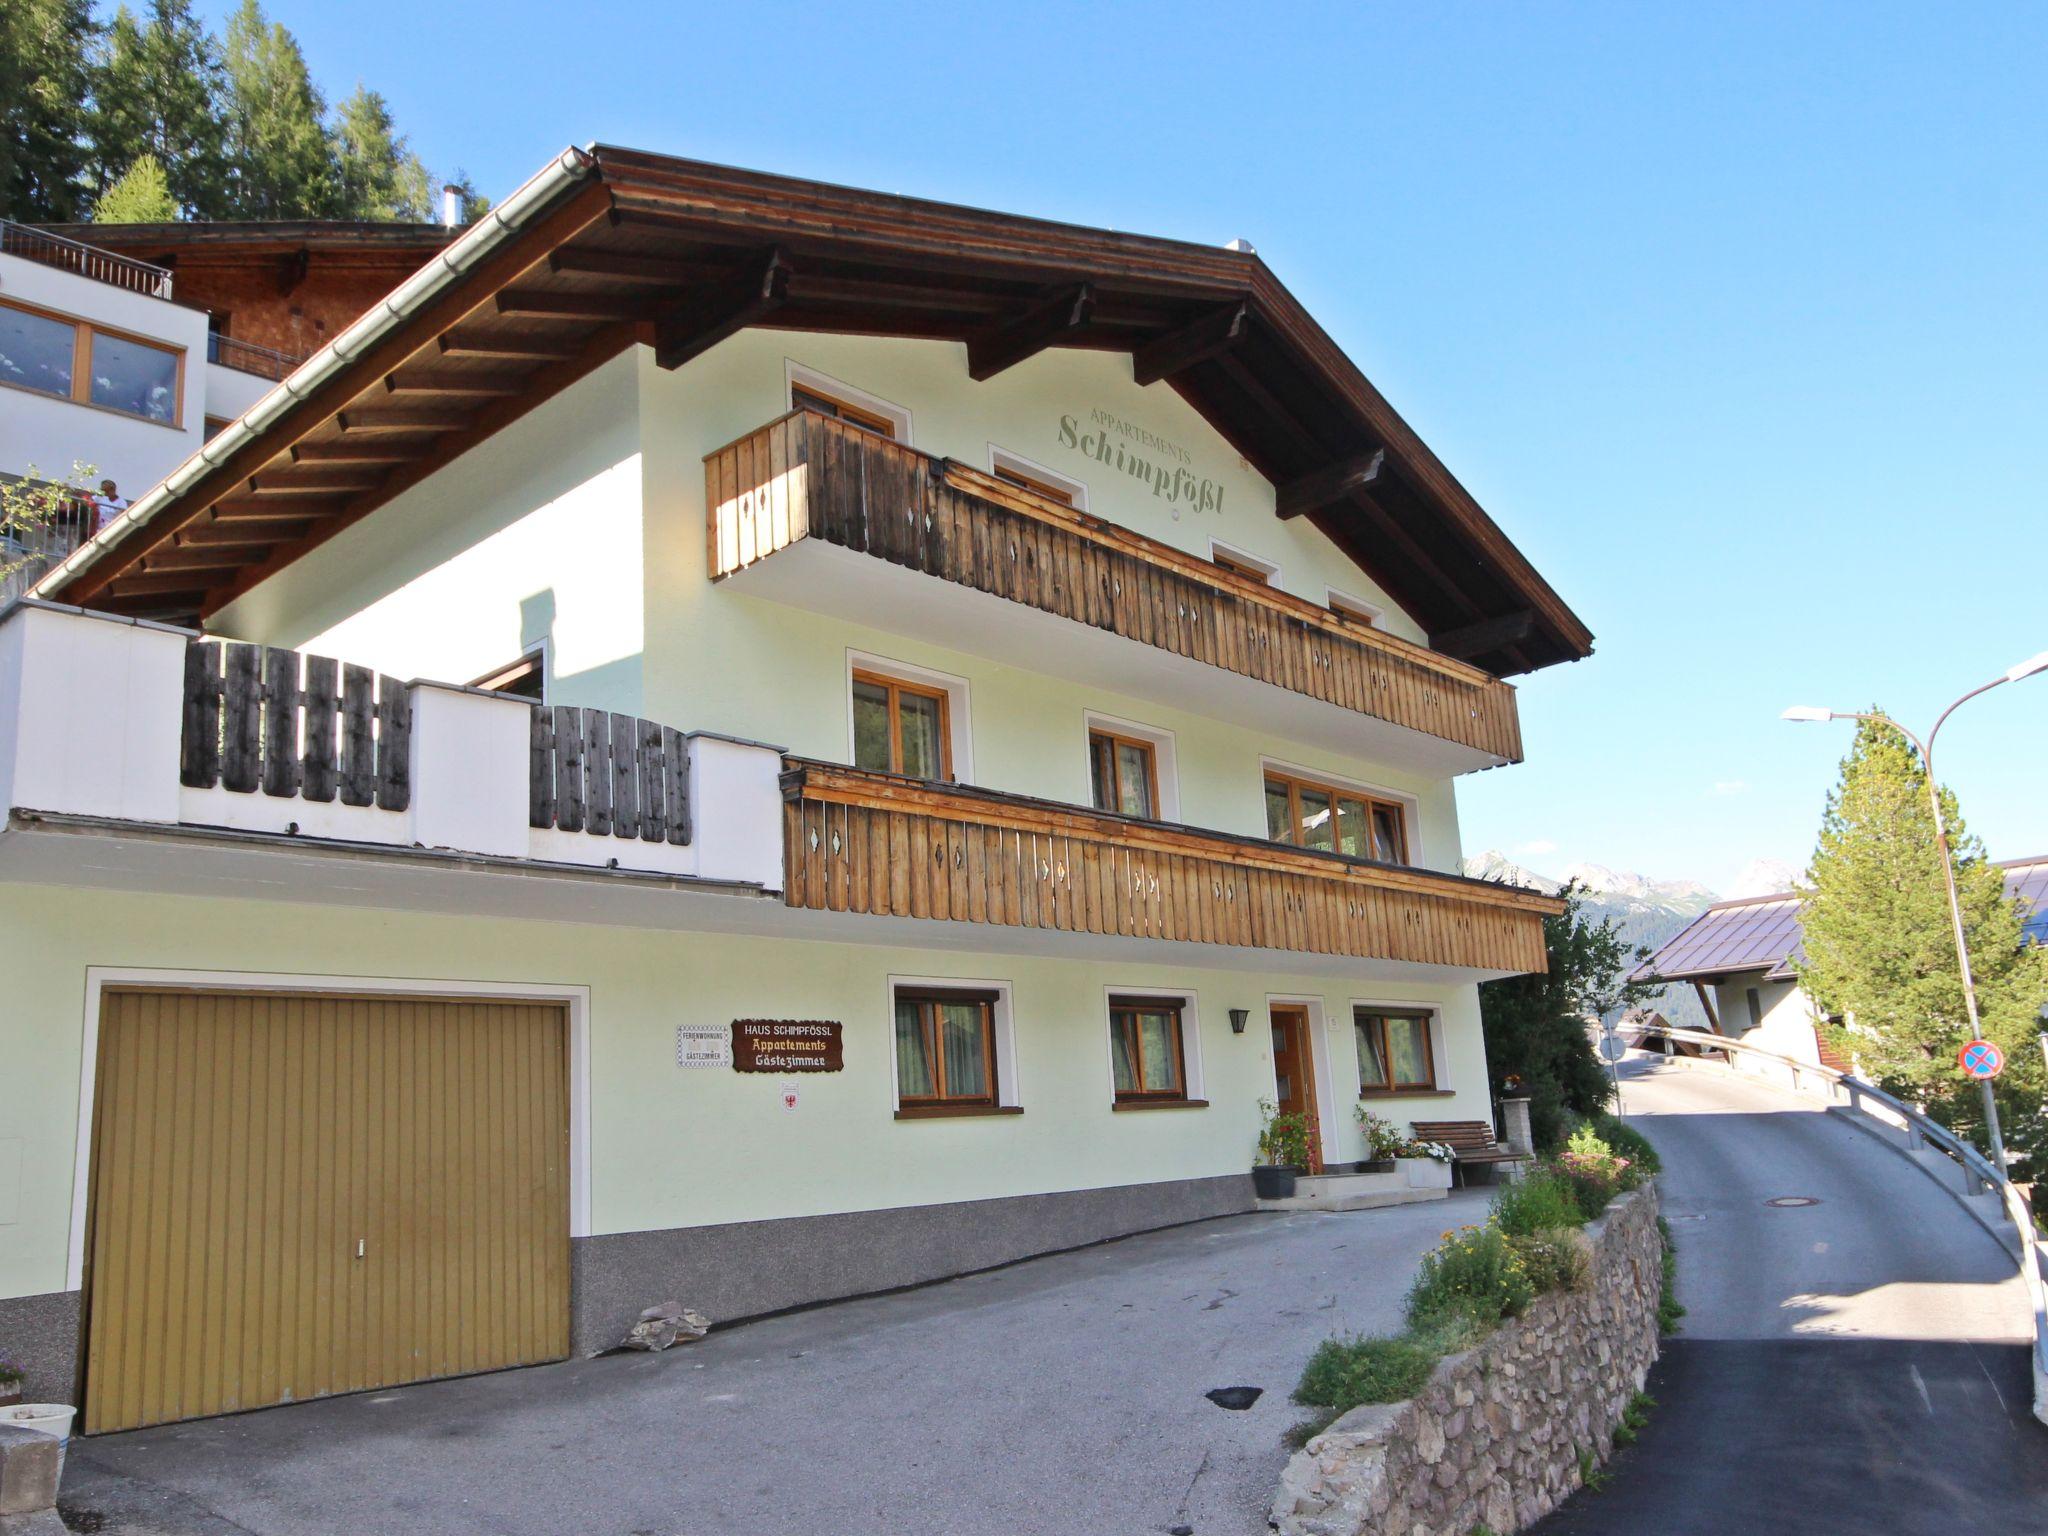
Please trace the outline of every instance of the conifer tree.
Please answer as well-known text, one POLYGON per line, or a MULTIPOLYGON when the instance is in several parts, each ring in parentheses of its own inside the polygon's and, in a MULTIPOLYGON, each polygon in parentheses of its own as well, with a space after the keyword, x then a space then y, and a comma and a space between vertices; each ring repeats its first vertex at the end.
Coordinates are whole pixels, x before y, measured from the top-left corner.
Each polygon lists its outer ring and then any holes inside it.
POLYGON ((92 81, 91 56, 99 35, 88 0, 8 0, 0 6, 0 216, 23 222, 70 221, 80 218, 85 204, 90 123, 88 109, 92 81))
POLYGON ((171 192, 164 167, 153 154, 146 153, 94 203, 94 222, 112 224, 171 222, 178 218, 177 203, 171 192))
POLYGON ((360 84, 339 107, 334 132, 339 189, 339 217, 368 220, 430 220, 435 216, 432 179, 403 136, 397 134, 385 98, 360 84))
POLYGON ((143 26, 123 4, 109 28, 106 58, 95 87, 94 170, 97 189, 103 191, 144 153, 154 154, 163 165, 173 194, 185 215, 204 219, 221 217, 228 211, 225 136, 216 106, 227 98, 217 44, 193 15, 190 0, 152 0, 149 23, 143 26))
MULTIPOLYGON (((1802 987, 1831 1020, 1821 1025, 1830 1042, 1879 1085, 1927 1105, 1937 1119, 1982 1138, 1980 1095, 1957 1068, 1956 1055, 1969 1038, 1968 1018, 1924 767, 1912 743, 1884 721, 1863 721, 1828 803, 1809 877, 1814 888, 1803 912, 1804 953, 1797 965, 1802 987)), ((2041 1010, 2048 1002, 2048 950, 2024 944, 2021 912, 2005 894, 2003 875, 1967 828, 1952 791, 1941 791, 1984 1035, 2003 1047, 2008 1065, 1997 1085, 2005 1137, 2012 1148, 2046 1150, 2040 1114, 2045 1068, 2038 1036, 2041 1010)))
POLYGON ((280 24, 268 23, 255 0, 245 0, 228 22, 222 49, 227 88, 227 153, 230 172, 229 197, 234 217, 244 219, 285 219, 323 216, 333 208, 335 187, 334 162, 322 121, 326 110, 295 37, 280 24))

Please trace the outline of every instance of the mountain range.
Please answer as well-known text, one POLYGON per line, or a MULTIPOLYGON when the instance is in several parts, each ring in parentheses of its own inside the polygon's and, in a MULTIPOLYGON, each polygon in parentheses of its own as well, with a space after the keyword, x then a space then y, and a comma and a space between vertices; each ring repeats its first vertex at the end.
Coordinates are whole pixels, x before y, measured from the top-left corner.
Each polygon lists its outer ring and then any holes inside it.
MULTIPOLYGON (((1640 874, 1587 863, 1573 864, 1556 877, 1545 876, 1515 862, 1496 849, 1463 861, 1466 875, 1553 893, 1574 882, 1582 889, 1582 909, 1597 918, 1612 918, 1620 934, 1630 945, 1655 950, 1716 901, 1786 891, 1800 883, 1797 869, 1780 859, 1756 859, 1746 867, 1728 892, 1722 895, 1693 880, 1655 880, 1640 874)), ((1706 1028, 1706 1018, 1690 985, 1666 986, 1653 1004, 1675 1025, 1692 1028, 1706 1028)))

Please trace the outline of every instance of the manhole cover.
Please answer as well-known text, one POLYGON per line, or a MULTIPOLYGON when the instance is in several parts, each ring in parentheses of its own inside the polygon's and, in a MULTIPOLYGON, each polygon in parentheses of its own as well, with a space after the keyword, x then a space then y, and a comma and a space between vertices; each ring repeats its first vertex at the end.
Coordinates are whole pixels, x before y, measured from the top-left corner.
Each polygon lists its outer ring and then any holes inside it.
POLYGON ((1816 1197, 1794 1196, 1772 1198, 1764 1202, 1767 1206, 1779 1208, 1795 1208, 1815 1206, 1820 1203, 1816 1197))
POLYGON ((1210 1390, 1205 1396, 1220 1407, 1235 1411, 1244 1411, 1252 1407, 1262 1394, 1263 1389, 1249 1386, 1234 1386, 1210 1390))

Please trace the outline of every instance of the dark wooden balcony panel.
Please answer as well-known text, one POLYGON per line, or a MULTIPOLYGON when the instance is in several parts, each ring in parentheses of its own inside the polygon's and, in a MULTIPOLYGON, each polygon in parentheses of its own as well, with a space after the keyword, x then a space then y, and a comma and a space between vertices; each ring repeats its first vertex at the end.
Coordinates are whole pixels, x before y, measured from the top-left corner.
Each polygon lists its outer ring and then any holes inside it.
POLYGON ((1542 918, 1562 909, 1556 897, 1424 870, 1387 866, 1224 834, 1134 820, 1036 800, 793 759, 785 778, 785 901, 790 907, 1390 960, 1504 973, 1546 970, 1542 918))
POLYGON ((706 457, 709 570, 720 579, 810 537, 1021 604, 1507 761, 1522 758, 1515 690, 1484 671, 1222 569, 1209 561, 982 474, 828 418, 797 410, 706 457))

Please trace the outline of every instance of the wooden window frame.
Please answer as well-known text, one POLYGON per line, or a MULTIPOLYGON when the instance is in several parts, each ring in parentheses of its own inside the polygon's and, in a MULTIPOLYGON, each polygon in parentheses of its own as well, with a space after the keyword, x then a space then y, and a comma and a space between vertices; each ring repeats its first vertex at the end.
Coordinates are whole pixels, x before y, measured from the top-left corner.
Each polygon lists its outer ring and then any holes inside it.
POLYGON ((994 443, 990 443, 990 473, 993 478, 1062 506, 1081 511, 1087 511, 1088 502, 1085 484, 1040 465, 994 443))
POLYGON ((1352 1011, 1354 1034, 1370 1019, 1378 1034, 1381 1057, 1392 1073, 1393 1057, 1387 1022, 1395 1018, 1420 1022, 1427 1080, 1399 1083, 1391 1081, 1385 1086, 1369 1086, 1363 1080, 1363 1052, 1359 1057, 1357 1069, 1360 1077, 1359 1098, 1364 1099, 1410 1097, 1438 1093, 1439 1089, 1435 1045, 1436 1014, 1425 1008, 1355 1004, 1352 1011))
POLYGON ((1189 1093, 1187 1048, 1185 1039, 1187 1003, 1183 997, 1112 994, 1108 999, 1112 1058, 1112 1092, 1115 1105, 1192 1103, 1189 1093), (1173 1039, 1176 1088, 1169 1090, 1120 1089, 1115 1086, 1114 1062, 1117 1040, 1127 1019, 1130 1023, 1139 1079, 1143 1082, 1142 1032, 1136 1025, 1136 1016, 1142 1013, 1170 1013, 1173 1019, 1173 1039))
POLYGON ((1210 543, 1210 561, 1222 570, 1265 587, 1277 590, 1279 586, 1280 566, 1248 552, 1212 539, 1210 543))
POLYGON ((887 772, 903 776, 900 701, 903 693, 936 700, 938 705, 938 725, 942 778, 926 782, 955 782, 952 743, 951 712, 951 691, 942 685, 926 683, 855 665, 850 671, 849 698, 853 687, 863 683, 884 689, 888 695, 890 764, 887 772))
POLYGON ((540 694, 515 696, 533 698, 537 702, 546 702, 546 652, 544 647, 537 647, 522 654, 516 661, 490 670, 474 679, 466 686, 492 692, 509 692, 512 683, 537 675, 540 680, 540 694))
POLYGON ((893 416, 885 416, 870 406, 865 406, 816 383, 792 375, 788 385, 788 407, 792 410, 816 410, 801 399, 801 395, 808 395, 823 406, 831 406, 830 412, 816 412, 821 416, 827 416, 894 442, 903 442, 907 436, 893 416))
POLYGON ((0 307, 69 325, 73 330, 73 359, 69 397, 0 380, 0 387, 41 399, 66 402, 151 426, 182 432, 184 421, 187 349, 179 345, 48 308, 0 296, 0 307), (173 419, 165 421, 94 401, 91 397, 91 362, 93 337, 102 335, 170 354, 175 360, 173 419))
MULTIPOLYGON (((1305 789, 1329 795, 1333 804, 1339 797, 1363 803, 1369 823, 1375 809, 1385 808, 1394 812, 1400 845, 1395 863, 1412 868, 1412 838, 1409 826, 1409 806, 1404 802, 1386 795, 1342 786, 1333 782, 1307 777, 1269 766, 1263 771, 1262 798, 1267 786, 1280 782, 1288 787, 1289 836, 1277 840, 1293 846, 1307 847, 1301 840, 1301 791, 1305 789)), ((1335 848, 1335 831, 1332 827, 1332 850, 1345 857, 1356 858, 1360 855, 1345 855, 1335 848)))
POLYGON ((919 1004, 919 1025, 924 1034, 927 1054, 939 1092, 929 1095, 908 1096, 899 1081, 896 1085, 898 1118, 960 1114, 997 1114, 1018 1112, 1017 1107, 1003 1105, 996 1013, 1002 1002, 1002 993, 981 988, 952 988, 900 983, 891 989, 890 1048, 896 1050, 896 1010, 905 1001, 919 1004), (978 1005, 981 1011, 988 1092, 978 1095, 949 1095, 944 1090, 944 1054, 938 1043, 936 1006, 943 1003, 978 1005))
POLYGON ((1149 739, 1117 731, 1091 722, 1088 728, 1088 747, 1090 762, 1091 802, 1098 811, 1145 820, 1160 821, 1164 819, 1159 770, 1159 744, 1149 739), (1145 813, 1124 810, 1120 805, 1102 805, 1105 787, 1096 771, 1094 758, 1097 740, 1111 743, 1109 798, 1120 800, 1120 781, 1116 776, 1115 747, 1127 746, 1141 750, 1145 759, 1151 812, 1145 813))
POLYGON ((1333 614, 1356 623, 1384 632, 1384 608, 1335 589, 1328 589, 1327 606, 1333 614))

